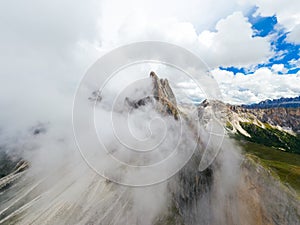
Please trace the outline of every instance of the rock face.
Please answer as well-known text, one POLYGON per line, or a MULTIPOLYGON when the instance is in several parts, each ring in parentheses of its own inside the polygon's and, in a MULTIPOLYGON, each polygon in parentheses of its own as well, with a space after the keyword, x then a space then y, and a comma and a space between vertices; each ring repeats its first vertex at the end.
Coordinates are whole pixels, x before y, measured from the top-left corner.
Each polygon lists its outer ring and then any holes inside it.
POLYGON ((152 77, 153 85, 153 96, 158 100, 163 102, 165 101, 170 103, 168 104, 172 104, 175 108, 177 105, 177 104, 175 96, 171 88, 167 79, 159 79, 157 75, 152 71, 150 74, 151 79, 152 77))
POLYGON ((125 98, 125 104, 126 104, 135 109, 139 107, 147 104, 152 103, 156 100, 156 107, 159 112, 163 114, 167 114, 172 115, 177 121, 179 114, 179 109, 177 108, 177 104, 175 96, 171 88, 167 79, 159 79, 157 75, 153 72, 152 73, 151 71, 150 76, 152 79, 153 88, 152 91, 152 96, 148 96, 141 99, 134 100, 128 99, 130 98, 125 98))
POLYGON ((277 126, 277 125, 284 128, 290 128, 296 133, 300 134, 300 107, 296 108, 279 108, 259 109, 249 109, 249 113, 250 112, 257 116, 262 122, 266 122, 272 125, 277 126))
POLYGON ((167 79, 159 79, 157 75, 152 71, 150 74, 151 79, 152 77, 153 87, 153 96, 159 103, 158 110, 163 113, 167 113, 174 116, 174 117, 177 121, 179 112, 178 111, 176 99, 167 79))
POLYGON ((188 168, 185 168, 178 180, 179 187, 177 191, 174 195, 174 201, 179 213, 181 217, 182 224, 211 224, 209 225, 228 224, 263 225, 267 224, 272 225, 295 225, 299 224, 299 218, 300 212, 299 201, 292 192, 285 187, 267 170, 258 163, 248 157, 241 163, 239 182, 232 192, 228 196, 216 198, 217 193, 213 184, 218 177, 218 173, 213 169, 200 173, 193 168, 193 163, 189 163, 188 168))
POLYGON ((240 106, 229 106, 229 109, 239 114, 243 114, 247 113, 249 115, 251 114, 264 123, 268 123, 271 125, 275 126, 279 126, 286 129, 289 129, 296 133, 300 134, 300 107, 294 108, 290 107, 286 108, 282 107, 266 108, 247 108, 240 106))
POLYGON ((283 185, 279 180, 275 178, 273 174, 256 161, 258 160, 248 156, 243 162, 241 169, 241 175, 237 195, 239 199, 238 209, 238 213, 243 220, 240 224, 255 224, 260 225, 271 224, 294 225, 299 224, 300 208, 299 201, 291 191, 285 187, 283 185))
POLYGON ((299 133, 300 119, 300 108, 279 108, 257 109, 250 109, 239 106, 227 104, 216 100, 211 101, 205 100, 199 105, 198 110, 199 117, 201 117, 205 122, 206 118, 205 112, 207 112, 208 108, 212 108, 226 127, 229 134, 240 135, 244 137, 248 141, 249 141, 265 145, 265 146, 274 147, 284 151, 300 154, 300 137, 299 133))
POLYGON ((296 108, 285 108, 281 107, 275 108, 247 108, 243 106, 226 104, 220 101, 212 101, 210 102, 206 100, 201 103, 199 107, 199 111, 204 110, 202 109, 210 105, 218 110, 222 115, 221 117, 225 120, 229 120, 229 122, 233 121, 234 119, 238 119, 243 122, 247 121, 257 123, 257 124, 262 123, 267 123, 274 127, 278 126, 282 128, 283 130, 292 131, 299 134, 300 128, 300 107, 296 108))
POLYGON ((125 104, 126 104, 131 107, 135 109, 140 108, 138 107, 143 106, 150 103, 153 103, 153 99, 149 96, 146 97, 138 100, 130 100, 127 96, 125 99, 125 104))
MULTIPOLYGON (((0 179, 0 191, 1 191, 7 188, 17 180, 21 178, 21 177, 24 173, 25 170, 29 168, 29 163, 23 160, 20 160, 14 163, 15 165, 12 169, 7 171, 7 174, 0 179)), ((7 161, 6 159, 5 163, 7 164, 11 161, 7 161)), ((6 165, 0 165, 3 167, 6 165)))

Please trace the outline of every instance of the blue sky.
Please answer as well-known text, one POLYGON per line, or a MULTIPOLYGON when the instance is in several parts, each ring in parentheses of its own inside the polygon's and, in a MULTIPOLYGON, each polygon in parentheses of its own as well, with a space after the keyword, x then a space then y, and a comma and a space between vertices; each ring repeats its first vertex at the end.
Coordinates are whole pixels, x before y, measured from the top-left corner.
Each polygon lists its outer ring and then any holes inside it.
MULTIPOLYGON (((300 68, 295 66, 291 64, 291 62, 299 60, 300 56, 300 45, 292 43, 287 40, 287 35, 290 33, 283 28, 284 27, 279 26, 278 21, 276 15, 264 17, 260 15, 255 15, 255 11, 257 10, 257 7, 254 7, 247 16, 249 22, 250 22, 255 33, 254 37, 262 37, 271 36, 271 45, 272 49, 275 53, 274 57, 270 58, 266 63, 256 65, 254 70, 259 68, 266 67, 271 68, 275 64, 283 64, 286 69, 285 74, 294 74, 298 72, 300 68)), ((253 73, 253 70, 248 70, 250 69, 244 67, 240 68, 232 66, 233 67, 220 67, 220 69, 230 71, 234 73, 241 73, 248 74, 253 73)), ((284 73, 280 71, 277 73, 281 74, 284 73)))

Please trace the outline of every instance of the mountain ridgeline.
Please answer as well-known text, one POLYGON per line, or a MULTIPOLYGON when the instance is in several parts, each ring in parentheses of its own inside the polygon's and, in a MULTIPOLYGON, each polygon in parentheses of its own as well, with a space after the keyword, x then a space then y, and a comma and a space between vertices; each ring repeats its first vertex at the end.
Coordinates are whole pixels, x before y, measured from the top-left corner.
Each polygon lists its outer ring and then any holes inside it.
POLYGON ((300 96, 292 98, 287 98, 281 97, 283 98, 276 99, 270 100, 272 99, 265 100, 258 103, 251 104, 247 105, 241 105, 245 108, 252 109, 258 109, 277 108, 299 108, 300 106, 300 96))
POLYGON ((300 154, 300 116, 299 97, 295 98, 283 98, 276 100, 272 100, 264 101, 260 103, 246 106, 241 106, 227 105, 229 111, 227 123, 227 128, 232 130, 248 140, 284 151, 300 154), (284 102, 287 104, 279 104, 284 102))

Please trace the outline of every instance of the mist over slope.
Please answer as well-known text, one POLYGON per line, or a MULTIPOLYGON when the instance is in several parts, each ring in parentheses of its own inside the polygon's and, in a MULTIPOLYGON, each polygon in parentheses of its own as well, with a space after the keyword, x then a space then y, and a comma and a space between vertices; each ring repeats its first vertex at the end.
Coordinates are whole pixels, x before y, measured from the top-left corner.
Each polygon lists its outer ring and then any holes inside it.
MULTIPOLYGON (((61 126, 45 128, 45 132, 34 132, 33 138, 25 138, 17 147, 23 146, 22 158, 31 165, 29 169, 11 173, 19 174, 17 179, 10 181, 6 188, 1 189, 0 202, 0 224, 143 224, 259 224, 297 224, 299 220, 299 204, 292 191, 287 189, 262 166, 255 158, 243 156, 237 144, 225 135, 222 118, 227 117, 227 112, 217 105, 209 103, 194 109, 179 104, 167 80, 161 79, 152 72, 150 78, 146 78, 125 90, 117 99, 117 105, 107 95, 90 90, 91 99, 84 99, 83 107, 95 107, 96 118, 95 125, 103 143, 95 145, 90 139, 83 140, 87 147, 83 155, 76 148, 72 132, 67 132, 61 126), (125 164, 109 164, 109 157, 114 157, 125 164), (211 133, 212 128, 219 130, 219 134, 211 133), (111 113, 110 109, 111 104, 116 106, 111 113), (110 123, 112 117, 115 128, 110 123), (146 169, 139 165, 147 165, 146 169), (148 186, 136 185, 143 183, 148 186), (92 168, 90 163, 97 166, 92 168), (125 151, 130 149, 135 151, 125 151)), ((91 136, 82 125, 80 131, 87 137, 91 136)), ((0 182, 7 182, 3 177, 0 182)))

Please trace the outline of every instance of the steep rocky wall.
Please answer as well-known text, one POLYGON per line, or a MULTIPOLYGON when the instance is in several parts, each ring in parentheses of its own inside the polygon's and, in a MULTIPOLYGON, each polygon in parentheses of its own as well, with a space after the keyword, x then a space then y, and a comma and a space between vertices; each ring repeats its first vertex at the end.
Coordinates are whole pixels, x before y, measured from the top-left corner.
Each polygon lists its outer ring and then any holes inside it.
POLYGON ((240 114, 250 113, 256 117, 261 121, 265 123, 266 122, 272 125, 277 126, 277 125, 284 128, 291 128, 294 132, 299 133, 300 133, 300 108, 290 108, 278 107, 274 108, 258 109, 249 109, 239 106, 234 106, 228 105, 229 110, 232 110, 237 113, 240 114))
POLYGON ((237 194, 239 201, 239 206, 240 224, 259 225, 264 225, 268 224, 277 225, 297 225, 300 221, 300 211, 299 200, 296 194, 291 190, 286 187, 266 168, 261 165, 260 162, 250 157, 246 157, 241 166, 241 176, 237 194))
POLYGON ((299 224, 300 218, 299 198, 291 190, 286 187, 269 171, 251 158, 250 159, 247 155, 240 168, 240 175, 237 185, 233 186, 231 191, 224 189, 224 193, 222 193, 222 187, 215 187, 220 184, 217 180, 219 175, 215 165, 203 172, 197 172, 196 159, 192 160, 180 173, 173 182, 177 187, 172 189, 174 204, 177 210, 172 212, 174 218, 179 217, 174 212, 179 214, 181 219, 177 219, 181 224, 190 225, 202 224, 217 225, 221 224, 228 225, 236 224, 237 225, 295 225, 299 224))
POLYGON ((262 122, 267 122, 273 125, 278 125, 282 127, 292 128, 293 132, 300 133, 300 108, 271 108, 269 109, 254 109, 249 111, 253 113, 253 114, 257 116, 262 122))

